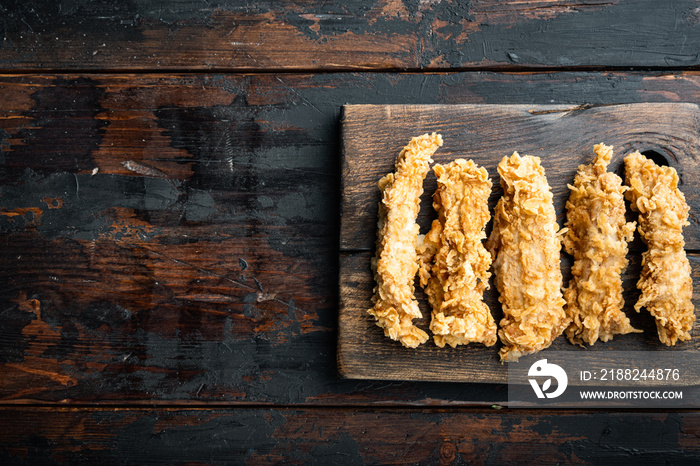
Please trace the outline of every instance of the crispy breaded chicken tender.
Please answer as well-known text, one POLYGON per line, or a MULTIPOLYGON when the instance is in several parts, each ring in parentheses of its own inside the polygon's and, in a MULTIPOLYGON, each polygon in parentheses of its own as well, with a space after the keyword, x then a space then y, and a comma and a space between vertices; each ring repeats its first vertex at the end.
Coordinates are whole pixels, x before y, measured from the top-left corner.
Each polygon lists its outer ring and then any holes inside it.
POLYGON ((683 227, 689 224, 688 220, 689 208, 682 193, 678 188, 679 179, 676 171, 673 167, 659 166, 637 151, 624 158, 626 182, 629 187, 625 195, 634 211, 639 212, 639 232, 648 249, 642 256, 642 273, 636 287, 641 290, 641 295, 634 308, 638 313, 643 306, 654 316, 660 341, 669 346, 691 338, 690 331, 695 320, 694 307, 692 303, 692 285, 691 270, 684 248, 683 227))
POLYGON ((520 356, 536 352, 550 346, 553 341, 570 323, 563 308, 565 303, 561 293, 562 277, 560 266, 561 243, 557 235, 558 229, 552 194, 538 157, 526 156, 522 157, 516 152, 510 157, 504 157, 498 165, 503 195, 496 206, 493 231, 486 246, 495 258, 494 263, 495 281, 500 295, 504 316, 500 323, 499 337, 504 346, 500 349, 501 361, 517 361, 520 356))
POLYGON ((419 229, 416 220, 419 210, 420 197, 423 192, 423 182, 429 170, 429 165, 432 161, 431 157, 442 144, 442 137, 438 134, 434 133, 413 138, 396 159, 394 173, 390 173, 379 180, 378 185, 383 195, 379 205, 378 231, 376 245, 376 255, 372 262, 376 283, 372 300, 374 306, 367 312, 376 319, 377 326, 383 328, 386 336, 401 343, 405 347, 414 348, 428 340, 427 333, 415 326, 411 320, 422 317, 414 292, 414 283, 419 264, 416 248, 419 229))
POLYGON ((572 270, 573 277, 564 291, 567 317, 572 320, 565 333, 572 344, 593 344, 599 339, 604 342, 612 339, 614 334, 624 334, 641 331, 632 327, 628 318, 622 310, 624 306, 621 274, 627 266, 628 243, 633 237, 635 223, 625 221, 624 189, 621 178, 607 169, 613 155, 613 147, 598 143, 594 148, 596 156, 592 164, 579 166, 567 204, 567 229, 562 241, 565 249, 575 260, 572 270))
POLYGON ((434 342, 439 347, 460 345, 476 342, 491 346, 496 342, 497 334, 496 324, 487 305, 483 301, 483 292, 487 288, 490 275, 491 256, 482 243, 486 236, 484 230, 490 218, 488 200, 492 185, 485 168, 479 167, 471 160, 458 159, 444 166, 438 164, 433 167, 439 185, 433 197, 433 205, 439 217, 433 221, 431 229, 418 249, 421 259, 420 279, 432 307, 430 329, 434 335, 434 342))

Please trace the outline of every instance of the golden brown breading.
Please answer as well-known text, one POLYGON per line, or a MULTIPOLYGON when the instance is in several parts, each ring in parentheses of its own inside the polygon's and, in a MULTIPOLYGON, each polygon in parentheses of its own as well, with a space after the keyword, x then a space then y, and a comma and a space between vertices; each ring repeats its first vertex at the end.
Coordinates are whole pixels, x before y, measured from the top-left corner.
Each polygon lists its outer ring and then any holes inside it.
POLYGON ((458 159, 445 166, 435 164, 434 171, 438 179, 438 187, 433 197, 433 204, 439 218, 433 221, 432 228, 418 249, 421 259, 420 277, 432 307, 432 317, 430 328, 434 335, 435 344, 440 347, 451 346, 476 342, 491 346, 496 342, 497 331, 495 322, 488 307, 483 301, 483 292, 488 287, 489 269, 492 259, 482 242, 485 237, 484 229, 490 218, 488 200, 492 185, 485 168, 480 168, 471 160, 458 159))
POLYGON ((558 228, 552 194, 538 157, 526 156, 522 157, 516 152, 510 157, 504 157, 498 166, 504 193, 497 205, 494 217, 494 229, 486 245, 494 258, 494 272, 504 313, 498 334, 503 345, 500 351, 501 361, 517 361, 520 356, 536 352, 548 347, 570 322, 563 309, 565 303, 561 293, 562 277, 560 266, 561 243, 557 235, 558 228))
POLYGON ((412 319, 423 317, 414 296, 414 281, 419 265, 416 249, 419 227, 416 222, 419 209, 420 196, 423 192, 423 181, 429 170, 429 165, 432 161, 431 157, 442 143, 442 137, 434 133, 413 138, 396 159, 395 172, 388 174, 379 180, 378 186, 382 193, 382 199, 379 205, 379 215, 376 248, 376 255, 372 262, 376 283, 372 300, 374 307, 367 312, 375 317, 378 326, 382 327, 386 336, 399 341, 406 347, 414 348, 428 340, 428 335, 412 323, 412 319))
POLYGON ((648 249, 642 256, 642 273, 636 287, 641 290, 641 295, 634 308, 638 313, 643 306, 655 317, 659 338, 662 343, 671 346, 679 340, 689 340, 695 316, 692 301, 692 282, 690 265, 685 253, 682 229, 688 222, 689 208, 682 193, 678 188, 678 175, 672 167, 658 166, 637 151, 625 157, 626 182, 630 189, 625 194, 633 210, 639 212, 639 232, 648 249))
POLYGON ((572 270, 573 277, 564 291, 567 315, 572 321, 565 333, 572 344, 593 344, 599 339, 604 342, 612 339, 614 334, 624 334, 641 331, 632 327, 628 318, 622 310, 623 304, 621 273, 627 266, 628 242, 632 239, 635 226, 634 222, 626 223, 625 218, 624 188, 620 177, 607 171, 613 152, 613 147, 598 143, 594 148, 596 156, 593 164, 579 166, 567 204, 567 230, 562 242, 566 250, 575 260, 572 270))

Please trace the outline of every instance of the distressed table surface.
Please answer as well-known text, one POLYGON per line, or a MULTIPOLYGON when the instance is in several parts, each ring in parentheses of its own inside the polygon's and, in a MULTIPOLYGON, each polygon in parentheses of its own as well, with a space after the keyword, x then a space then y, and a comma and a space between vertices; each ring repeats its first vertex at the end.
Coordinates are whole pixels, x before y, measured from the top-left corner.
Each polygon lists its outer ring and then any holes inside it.
MULTIPOLYGON (((409 382, 342 379, 336 371, 340 270, 351 261, 367 262, 374 228, 358 228, 351 253, 341 246, 341 109, 344 104, 551 104, 700 103, 700 5, 695 1, 395 1, 250 3, 241 1, 113 2, 43 0, 2 2, 0 75, 0 462, 4 463, 349 463, 506 463, 536 458, 539 463, 651 461, 694 462, 700 459, 700 413, 696 411, 532 411, 492 408, 508 398, 504 384, 409 382)), ((697 252, 697 219, 687 236, 691 254, 697 252)))

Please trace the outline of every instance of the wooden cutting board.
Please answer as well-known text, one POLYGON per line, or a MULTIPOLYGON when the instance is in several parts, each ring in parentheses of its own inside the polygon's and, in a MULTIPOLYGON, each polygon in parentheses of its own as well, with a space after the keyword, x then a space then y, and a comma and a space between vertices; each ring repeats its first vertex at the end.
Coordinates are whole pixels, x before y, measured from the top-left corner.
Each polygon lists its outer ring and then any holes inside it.
MULTIPOLYGON (((686 247, 693 271, 695 308, 700 306, 700 233, 700 169, 700 108, 694 104, 631 104, 598 106, 524 105, 348 105, 343 107, 342 130, 341 218, 339 272, 340 299, 337 361, 339 373, 348 378, 492 383, 506 383, 508 370, 498 359, 500 343, 488 348, 481 345, 439 348, 430 341, 416 349, 408 349, 385 337, 368 314, 374 284, 370 264, 374 251, 379 194, 377 180, 393 169, 395 158, 411 137, 433 131, 443 134, 444 144, 433 157, 436 163, 447 163, 457 158, 470 158, 488 170, 494 185, 490 205, 492 211, 502 193, 496 168, 499 161, 514 151, 540 157, 553 191, 559 226, 565 223, 564 205, 578 165, 592 162, 594 144, 601 142, 614 146, 615 155, 609 169, 623 176, 623 156, 638 149, 659 163, 672 166, 679 172, 682 190, 690 207, 690 225, 684 229, 686 247)), ((700 348, 700 332, 695 324, 692 340, 669 348, 659 342, 652 317, 645 310, 636 314, 632 308, 639 295, 635 285, 641 269, 641 254, 646 248, 637 236, 630 246, 630 264, 623 278, 625 309, 635 327, 643 329, 645 333, 617 336, 610 342, 599 342, 586 350, 572 345, 561 335, 548 350, 577 351, 582 358, 598 359, 602 351, 617 350, 686 351, 700 348)), ((435 214, 430 199, 436 187, 435 175, 431 171, 425 181, 419 221, 422 233, 426 233, 435 214)), ((484 297, 498 323, 503 316, 493 280, 484 297)), ((428 332, 430 308, 418 284, 415 291, 425 318, 414 322, 428 332)), ((571 257, 562 252, 562 269, 566 285, 570 277, 571 257)), ((628 212, 630 219, 637 219, 633 213, 628 212)))

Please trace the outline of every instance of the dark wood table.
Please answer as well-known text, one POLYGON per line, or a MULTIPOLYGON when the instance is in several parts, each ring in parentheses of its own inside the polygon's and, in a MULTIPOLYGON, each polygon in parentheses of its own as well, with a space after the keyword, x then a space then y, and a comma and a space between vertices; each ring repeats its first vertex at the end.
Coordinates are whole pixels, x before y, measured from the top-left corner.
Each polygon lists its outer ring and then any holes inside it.
POLYGON ((0 279, 0 461, 5 464, 60 463, 485 463, 690 463, 700 461, 700 412, 693 410, 527 410, 500 408, 508 397, 505 385, 364 381, 339 379, 336 366, 338 295, 340 159, 340 114, 343 103, 420 104, 440 103, 595 104, 647 102, 700 102, 700 5, 697 1, 615 0, 272 2, 219 1, 155 2, 41 1, 0 3, 0 279))

